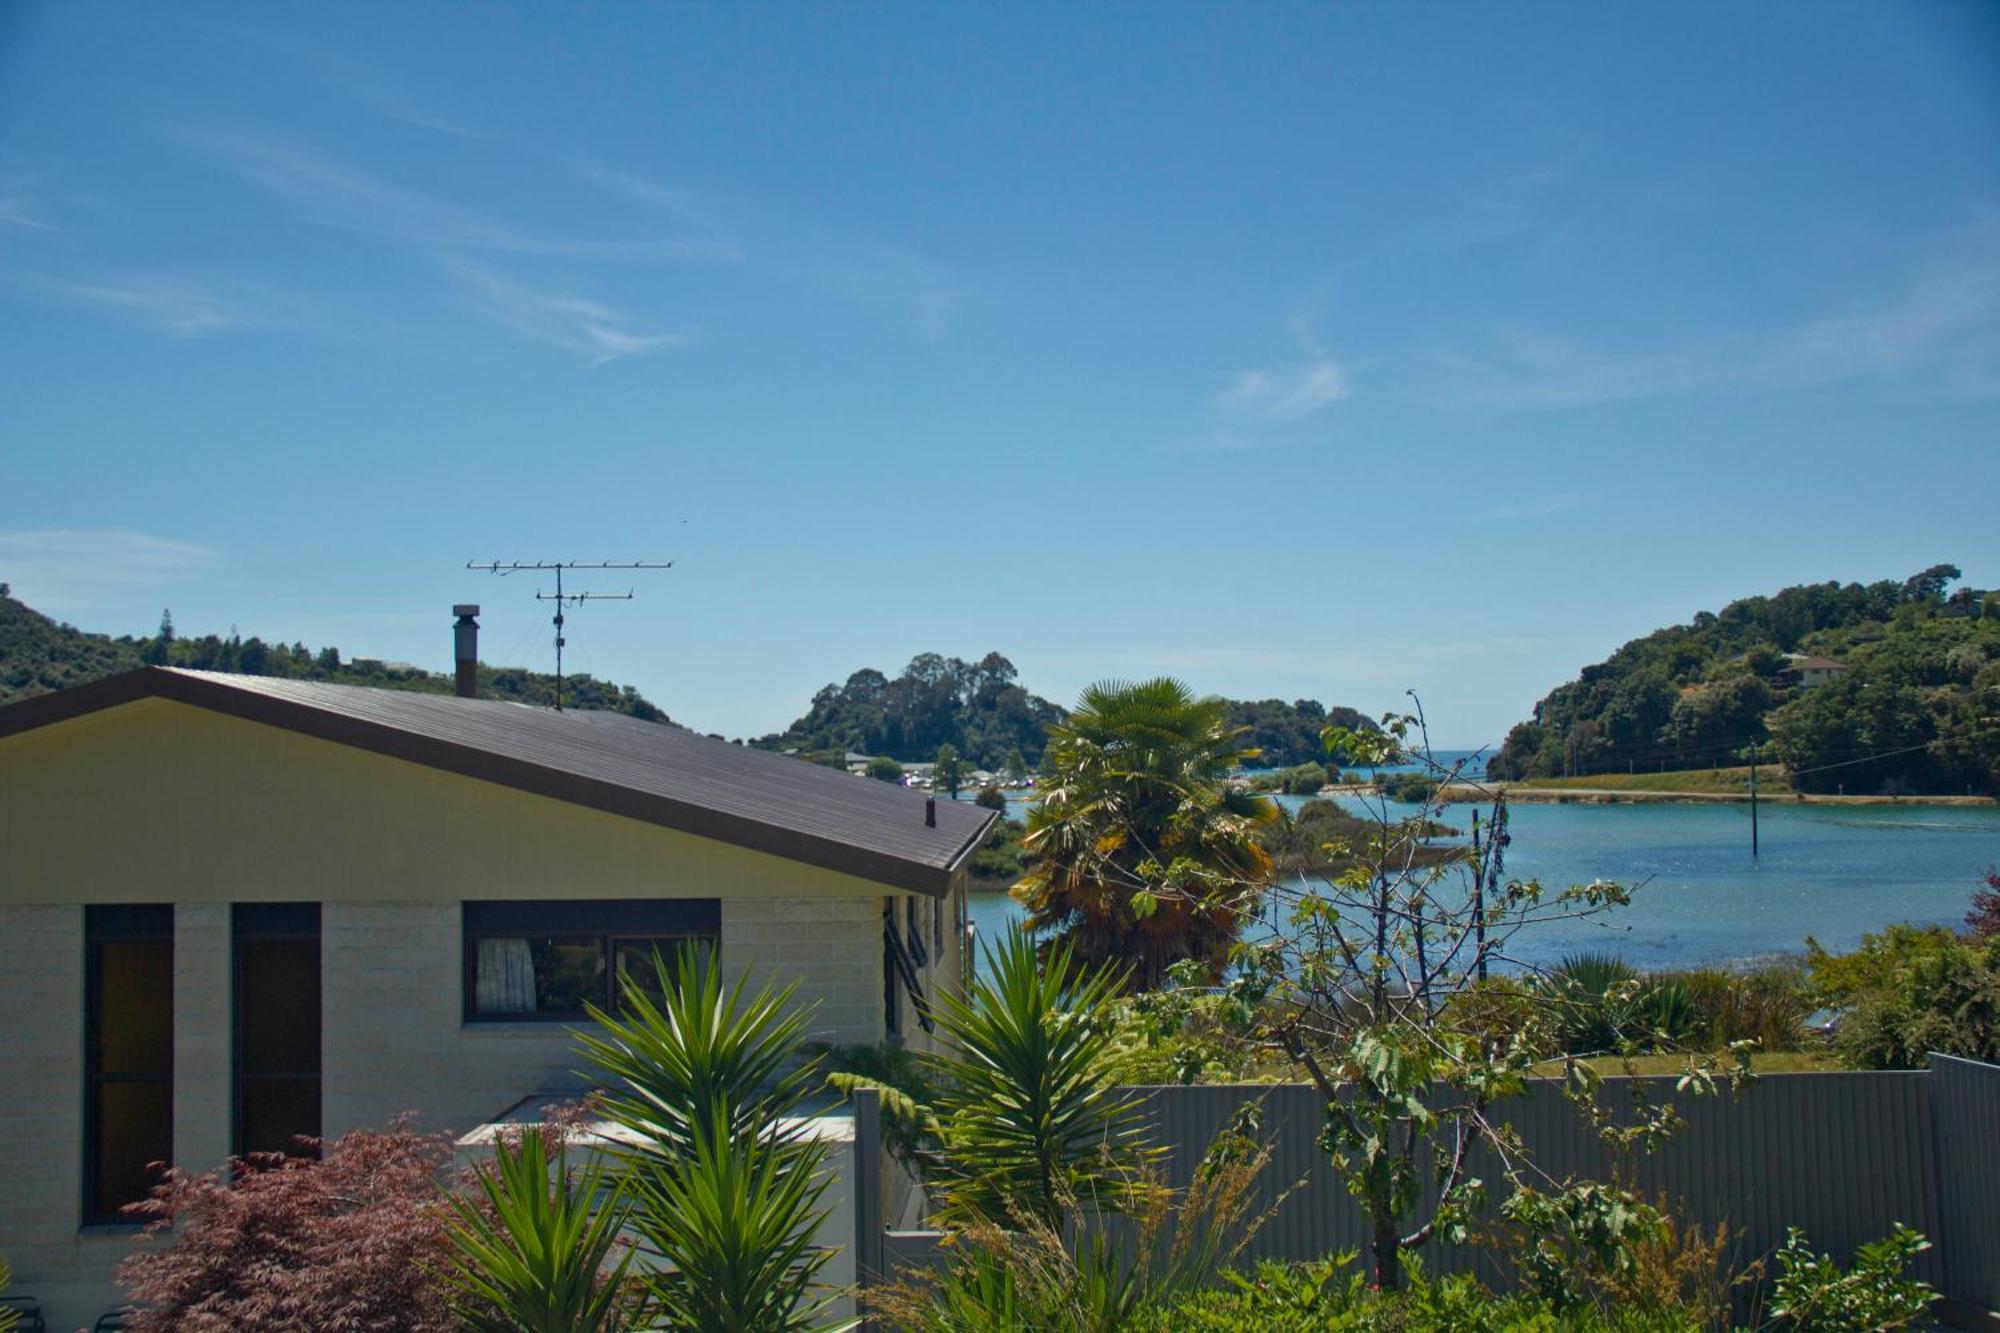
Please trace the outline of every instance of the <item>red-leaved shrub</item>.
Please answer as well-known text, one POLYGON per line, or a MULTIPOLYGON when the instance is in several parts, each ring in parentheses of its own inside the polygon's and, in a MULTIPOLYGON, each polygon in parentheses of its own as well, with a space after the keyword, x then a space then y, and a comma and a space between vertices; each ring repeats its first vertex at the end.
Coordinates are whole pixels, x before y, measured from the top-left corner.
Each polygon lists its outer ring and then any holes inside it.
POLYGON ((216 1173, 167 1172, 150 1200, 129 1210, 150 1220, 138 1251, 122 1262, 118 1279, 130 1299, 142 1308, 125 1325, 136 1333, 236 1333, 250 1329, 281 1333, 440 1333, 456 1328, 438 1272, 447 1259, 450 1212, 439 1187, 451 1157, 449 1137, 416 1135, 403 1117, 385 1131, 354 1131, 325 1146, 323 1159, 259 1155, 216 1173))
POLYGON ((2000 936, 2000 868, 1990 868, 1984 876, 1985 887, 1975 891, 1972 900, 1972 909, 1964 920, 1974 936, 1983 939, 2000 936))

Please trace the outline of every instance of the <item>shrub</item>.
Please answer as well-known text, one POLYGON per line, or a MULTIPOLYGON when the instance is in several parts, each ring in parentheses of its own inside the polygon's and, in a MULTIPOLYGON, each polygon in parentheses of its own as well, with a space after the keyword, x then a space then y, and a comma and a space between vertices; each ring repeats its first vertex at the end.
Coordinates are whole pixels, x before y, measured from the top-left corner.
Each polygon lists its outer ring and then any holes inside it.
POLYGON ((1719 968, 1700 968, 1654 974, 1656 982, 1677 987, 1692 1006, 1694 1017, 1689 1043, 1706 1050, 1720 1050, 1737 1041, 1755 1041, 1764 1052, 1798 1050, 1805 1035, 1805 1022, 1816 1007, 1802 961, 1791 960, 1771 963, 1742 971, 1719 968))
POLYGON ((1286 794, 1301 795, 1315 795, 1329 783, 1329 775, 1326 768, 1316 763, 1306 763, 1284 771, 1280 787, 1286 794))
POLYGON ((494 1143, 494 1163, 474 1170, 475 1196, 449 1200, 457 1218, 449 1233, 455 1254, 445 1274, 453 1287, 452 1303, 466 1333, 615 1333, 628 1325, 624 1275, 635 1253, 628 1248, 612 1259, 630 1210, 619 1189, 607 1181, 601 1163, 572 1174, 562 1136, 535 1131, 494 1143))
POLYGON ((1375 783, 1393 801, 1410 804, 1425 804, 1434 800, 1442 784, 1437 778, 1421 773, 1402 773, 1398 774, 1378 775, 1375 783))
POLYGON ((323 1158, 262 1155, 232 1160, 224 1170, 198 1174, 169 1169, 148 1200, 130 1211, 149 1220, 139 1250, 121 1263, 118 1281, 138 1308, 125 1325, 136 1333, 232 1333, 248 1327, 273 1333, 310 1333, 335 1328, 447 1333, 458 1328, 441 1273, 448 1259, 451 1212, 438 1185, 451 1156, 448 1137, 415 1135, 401 1120, 386 1132, 354 1131, 325 1146, 323 1158))
POLYGON ((1967 927, 1975 937, 1985 939, 2000 935, 2000 868, 1989 867, 1984 877, 1984 887, 1975 890, 1972 900, 1972 910, 1964 917, 1967 927))
POLYGON ((1094 1225, 1066 1233, 1024 1213, 1004 1224, 982 1219, 954 1234, 947 1243, 948 1262, 942 1270, 870 1293, 877 1322, 913 1333, 1117 1333, 1151 1326, 1148 1313, 1211 1285, 1218 1271, 1234 1260, 1272 1210, 1257 1211, 1256 1182, 1270 1160, 1270 1146, 1256 1141, 1255 1113, 1224 1129, 1210 1146, 1186 1190, 1170 1190, 1141 1178, 1129 1192, 1129 1245, 1094 1225))
POLYGON ((1007 799, 1003 790, 997 786, 989 785, 981 788, 975 798, 975 805, 1004 813, 1008 807, 1007 799))
POLYGON ((1849 1330, 1889 1330, 1906 1328, 1926 1315, 1935 1292, 1927 1283, 1903 1276, 1911 1259, 1931 1246, 1919 1232, 1899 1224, 1888 1237, 1861 1246, 1850 1269, 1844 1270, 1830 1256, 1813 1252, 1799 1228, 1789 1228, 1786 1242, 1775 1255, 1778 1273, 1772 1289, 1772 1311, 1776 1327, 1801 1333, 1845 1333, 1849 1330))
POLYGON ((1879 984, 1857 994, 1837 1029, 1836 1046, 1845 1061, 1861 1069, 1922 1068, 1930 1051, 1988 1062, 2000 1061, 2000 937, 1982 943, 1947 936, 1941 947, 1917 952, 1879 984))
POLYGON ((745 980, 725 988, 715 957, 688 946, 673 969, 657 959, 661 999, 634 987, 626 1011, 616 1016, 591 1008, 595 1028, 578 1043, 609 1087, 600 1100, 604 1114, 622 1133, 617 1177, 632 1202, 631 1225, 643 1249, 663 1262, 643 1274, 649 1327, 688 1333, 725 1329, 746 1333, 789 1333, 818 1326, 835 1295, 818 1276, 834 1255, 814 1243, 826 1215, 828 1146, 805 1131, 797 1117, 819 1074, 811 1061, 801 1063, 801 1039, 812 1014, 791 1004, 797 985, 747 993, 745 980))
POLYGON ((1369 1285, 1361 1273, 1351 1271, 1352 1253, 1317 1262, 1289 1265, 1266 1260, 1250 1275, 1231 1274, 1227 1289, 1203 1291, 1149 1310, 1131 1325, 1135 1333, 1328 1333, 1334 1329, 1356 1333, 1683 1333, 1695 1326, 1686 1315, 1673 1311, 1586 1308, 1560 1313, 1530 1295, 1497 1296, 1469 1275, 1430 1278, 1412 1261, 1404 1290, 1385 1292, 1369 1285))
POLYGON ((1535 981, 1535 990, 1552 1008, 1557 1038, 1564 1052, 1579 1055, 1683 1047, 1697 1031, 1699 1015, 1688 990, 1675 981, 1650 981, 1618 956, 1586 953, 1566 956, 1555 969, 1535 981))

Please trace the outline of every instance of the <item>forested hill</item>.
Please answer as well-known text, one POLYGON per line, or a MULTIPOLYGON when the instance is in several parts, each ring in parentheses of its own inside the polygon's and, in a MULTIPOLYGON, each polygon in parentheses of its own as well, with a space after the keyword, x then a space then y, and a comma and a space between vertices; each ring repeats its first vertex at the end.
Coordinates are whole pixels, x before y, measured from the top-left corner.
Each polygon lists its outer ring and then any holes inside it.
POLYGON ((1228 724, 1248 729, 1243 743, 1261 750, 1260 765, 1276 768, 1326 762, 1327 757, 1320 734, 1326 726, 1335 725, 1358 731, 1378 730, 1376 722, 1350 707, 1321 705, 1317 700, 1303 699, 1289 703, 1276 699, 1256 701, 1228 700, 1228 724))
MULTIPOLYGON (((87 632, 57 622, 12 598, 6 584, 0 584, 0 704, 78 684, 150 664, 441 693, 454 689, 453 677, 364 659, 346 660, 338 649, 267 643, 256 637, 179 636, 164 616, 160 634, 150 637, 117 637, 87 632)), ((632 689, 579 674, 564 678, 564 706, 582 709, 608 709, 649 720, 668 721, 666 714, 632 689)), ((554 702, 554 677, 538 672, 480 667, 480 690, 483 697, 546 705, 554 702)))
POLYGON ((1750 745, 1791 768, 1793 785, 1811 791, 1956 793, 2000 790, 2000 593, 1949 587, 1961 577, 1955 565, 1937 565, 1904 581, 1791 586, 1771 596, 1751 597, 1628 643, 1541 700, 1531 721, 1515 726, 1488 769, 1495 778, 1527 778, 1655 768, 1690 768, 1737 763, 1750 745))
MULTIPOLYGON (((814 695, 808 712, 784 731, 752 742, 761 748, 797 751, 833 760, 843 753, 882 755, 904 762, 929 762, 946 743, 973 766, 1001 772, 1015 753, 1028 769, 1040 764, 1048 725, 1063 720, 1068 710, 1021 687, 1014 664, 995 651, 975 662, 931 653, 920 654, 894 679, 871 667, 853 673, 844 684, 828 684, 814 695)), ((1319 731, 1331 723, 1360 728, 1373 725, 1355 710, 1302 699, 1290 704, 1275 700, 1229 702, 1228 723, 1246 728, 1245 743, 1263 750, 1262 764, 1289 766, 1323 758, 1319 731)))
POLYGON ((893 679, 873 667, 856 671, 842 684, 827 684, 813 695, 808 711, 783 731, 751 742, 760 748, 797 751, 836 759, 846 752, 886 756, 906 763, 934 760, 941 745, 950 744, 971 765, 999 772, 1015 755, 1028 768, 1040 763, 1047 725, 1064 717, 1064 709, 1018 685, 1015 665, 995 651, 974 662, 932 653, 919 654, 893 679))

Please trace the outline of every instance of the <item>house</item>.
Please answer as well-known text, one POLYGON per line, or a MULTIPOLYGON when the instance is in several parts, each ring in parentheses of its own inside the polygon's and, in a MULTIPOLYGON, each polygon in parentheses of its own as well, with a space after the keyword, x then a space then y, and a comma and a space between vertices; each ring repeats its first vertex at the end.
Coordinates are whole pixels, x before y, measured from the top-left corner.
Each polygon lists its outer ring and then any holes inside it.
POLYGON ((1792 674, 1801 688, 1812 688, 1837 680, 1849 670, 1848 666, 1840 661, 1822 656, 1792 653, 1786 655, 1786 671, 1792 674))
POLYGON ((963 979, 968 861, 993 813, 622 715, 544 709, 473 697, 476 623, 461 615, 457 697, 153 667, 0 708, 0 1209, 0 1242, 20 1289, 40 1297, 54 1327, 86 1324, 115 1299, 111 1278, 133 1230, 118 1209, 145 1192, 155 1160, 206 1170, 238 1151, 284 1149, 297 1134, 331 1137, 414 1111, 418 1129, 470 1131, 530 1097, 578 1091, 572 1030, 586 1003, 615 1004, 619 978, 688 942, 716 952, 727 975, 797 983, 818 1040, 927 1043, 928 996, 963 979))

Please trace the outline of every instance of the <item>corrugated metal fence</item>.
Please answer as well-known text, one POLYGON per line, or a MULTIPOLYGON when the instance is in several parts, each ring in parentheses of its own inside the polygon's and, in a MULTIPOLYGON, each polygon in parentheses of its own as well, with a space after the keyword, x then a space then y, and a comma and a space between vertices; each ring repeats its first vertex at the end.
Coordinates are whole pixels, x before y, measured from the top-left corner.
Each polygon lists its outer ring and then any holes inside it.
POLYGON ((1935 1054, 1931 1058, 1932 1096, 1935 1118, 1940 1223, 1947 1294, 1982 1310, 2000 1310, 2000 1067, 1935 1054))
MULTIPOLYGON (((1804 1228, 1815 1248, 1845 1256, 1902 1221, 1934 1241, 1916 1271, 1962 1302, 2000 1309, 2000 1068, 1936 1057, 1933 1072, 1764 1075, 1735 1097, 1675 1095, 1672 1079, 1607 1079, 1600 1098, 1606 1106, 1624 1106, 1636 1083, 1655 1100, 1672 1100, 1687 1124, 1678 1137, 1656 1152, 1613 1153, 1552 1084, 1503 1105, 1501 1118, 1516 1126, 1536 1163, 1553 1176, 1621 1181, 1708 1229, 1727 1223, 1736 1262, 1747 1263, 1776 1249, 1790 1225, 1804 1228)), ((1247 1258, 1306 1259, 1367 1246, 1362 1215, 1316 1145, 1323 1118, 1322 1102, 1310 1086, 1167 1087, 1140 1089, 1169 1184, 1185 1185, 1210 1142, 1246 1102, 1261 1102, 1264 1137, 1274 1140, 1274 1158, 1261 1183, 1267 1200, 1294 1188, 1245 1253, 1247 1258)), ((1490 1249, 1432 1246, 1426 1256, 1433 1271, 1474 1271, 1495 1284, 1506 1280, 1490 1249)), ((927 1261, 934 1232, 889 1233, 881 1256, 888 1267, 927 1261)), ((1478 1172, 1500 1193, 1495 1165, 1487 1160, 1478 1172)))

